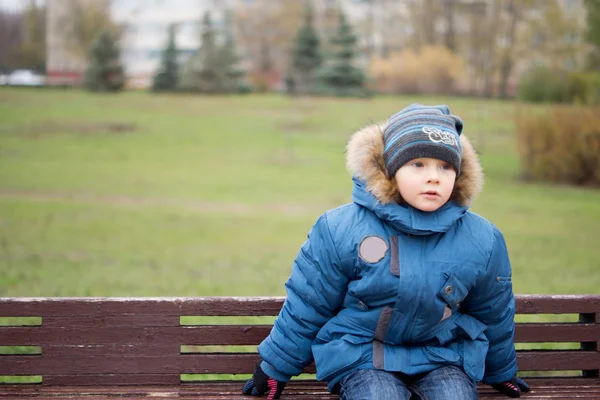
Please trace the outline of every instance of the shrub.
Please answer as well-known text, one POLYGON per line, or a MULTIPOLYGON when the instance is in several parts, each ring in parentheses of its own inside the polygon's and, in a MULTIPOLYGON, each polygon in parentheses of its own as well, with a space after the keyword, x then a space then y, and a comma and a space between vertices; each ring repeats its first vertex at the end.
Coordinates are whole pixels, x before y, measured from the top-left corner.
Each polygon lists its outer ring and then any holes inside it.
POLYGON ((600 104, 600 74, 588 72, 571 72, 568 76, 566 91, 566 100, 573 103, 593 105, 596 104, 600 104))
POLYGON ((536 67, 526 72, 521 78, 519 90, 519 99, 525 101, 539 103, 569 103, 589 105, 600 104, 600 74, 589 72, 568 72, 552 70, 546 67, 536 67))
POLYGON ((517 114, 517 147, 521 163, 521 176, 526 179, 580 185, 587 185, 600 186, 600 107, 553 106, 538 113, 533 113, 530 109, 522 110, 517 114))
POLYGON ((444 46, 425 46, 418 52, 409 49, 393 53, 388 58, 373 58, 370 68, 370 76, 375 80, 375 86, 380 93, 396 94, 401 93, 416 93, 431 94, 442 93, 447 94, 453 92, 455 83, 464 75, 464 61, 444 46))
POLYGON ((553 70, 549 68, 538 66, 529 70, 522 75, 519 84, 519 91, 518 96, 520 100, 529 102, 540 103, 561 103, 566 101, 567 85, 567 75, 565 72, 553 70))
POLYGON ((84 86, 89 90, 95 92, 114 92, 119 91, 123 88, 125 80, 123 67, 120 62, 120 50, 117 45, 117 38, 107 31, 102 31, 96 38, 92 44, 89 52, 88 63, 84 78, 84 86))

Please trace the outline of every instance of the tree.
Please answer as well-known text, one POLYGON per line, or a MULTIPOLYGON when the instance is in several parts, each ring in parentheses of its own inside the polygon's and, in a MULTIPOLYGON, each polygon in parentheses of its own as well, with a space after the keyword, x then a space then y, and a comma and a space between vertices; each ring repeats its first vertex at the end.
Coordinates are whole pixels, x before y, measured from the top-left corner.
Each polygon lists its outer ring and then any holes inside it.
POLYGON ((322 60, 319 48, 319 38, 314 26, 312 5, 307 0, 305 11, 304 24, 299 30, 294 40, 292 51, 292 68, 291 77, 295 91, 300 94, 308 94, 313 90, 314 84, 314 77, 316 70, 320 67, 322 60))
POLYGON ((213 27, 210 12, 206 11, 203 20, 203 27, 201 35, 201 45, 197 52, 192 55, 185 64, 182 79, 182 89, 202 93, 222 93, 227 92, 228 79, 227 72, 222 66, 223 55, 216 42, 216 33, 213 27))
POLYGON ((31 0, 24 13, 22 40, 17 50, 17 62, 19 66, 34 69, 40 71, 45 70, 46 49, 45 8, 37 5, 35 0, 31 0))
POLYGON ((316 91, 321 94, 339 96, 365 96, 367 93, 363 86, 366 80, 365 73, 352 65, 357 39, 345 17, 344 13, 340 9, 339 14, 339 23, 337 32, 331 39, 332 50, 330 55, 323 65, 317 72, 317 86, 316 91))
POLYGON ((112 92, 122 90, 124 83, 124 76, 123 69, 120 63, 120 52, 115 39, 111 33, 105 31, 100 33, 92 45, 89 53, 88 66, 85 72, 84 83, 85 87, 91 91, 112 92))
POLYGON ((593 48, 589 56, 589 65, 591 69, 600 70, 600 1, 596 0, 585 0, 587 15, 587 33, 586 37, 588 42, 593 46, 593 48))
POLYGON ((227 11, 225 21, 225 39, 223 44, 219 50, 219 65, 221 66, 223 75, 223 91, 229 93, 237 92, 241 90, 241 79, 244 75, 244 71, 238 67, 239 59, 237 52, 231 24, 231 14, 227 11))
POLYGON ((407 7, 410 17, 408 22, 413 33, 410 39, 412 45, 415 50, 419 50, 422 46, 435 45, 438 41, 438 37, 436 29, 436 22, 438 18, 442 14, 441 3, 433 0, 407 0, 407 7))
POLYGON ((523 6, 515 0, 508 0, 507 9, 509 17, 508 29, 505 33, 506 42, 504 46, 504 50, 501 57, 500 66, 500 73, 499 96, 505 98, 508 93, 508 81, 513 69, 515 63, 514 46, 516 41, 518 26, 523 17, 523 6))
POLYGON ((285 71, 289 71, 291 62, 289 58, 291 54, 290 47, 294 36, 302 22, 302 13, 303 3, 299 1, 254 0, 235 9, 235 22, 237 33, 237 37, 241 47, 245 48, 245 59, 248 64, 248 78, 251 84, 260 91, 270 90, 280 80, 285 71))
POLYGON ((92 44, 94 40, 98 38, 101 32, 108 32, 115 36, 119 35, 119 28, 116 23, 112 20, 109 9, 110 4, 110 0, 96 0, 92 1, 78 0, 53 0, 56 2, 62 2, 61 7, 66 8, 66 13, 60 18, 59 25, 62 30, 62 36, 66 42, 66 46, 71 55, 83 59, 86 57, 86 53, 92 44))
POLYGON ((23 15, 20 13, 12 12, 0 9, 0 72, 20 67, 17 53, 22 41, 22 35, 23 15))
POLYGON ((240 79, 243 75, 243 71, 237 68, 238 59, 235 48, 235 43, 229 28, 225 31, 225 39, 222 46, 218 46, 216 32, 213 26, 210 13, 206 12, 203 19, 203 26, 201 40, 201 47, 188 60, 184 66, 182 77, 182 89, 201 93, 231 93, 240 90, 240 79))
POLYGON ((168 36, 167 45, 163 53, 161 63, 157 72, 154 77, 151 89, 154 91, 173 91, 177 89, 179 81, 179 77, 177 59, 177 52, 175 40, 176 28, 175 24, 170 24, 168 31, 168 36))

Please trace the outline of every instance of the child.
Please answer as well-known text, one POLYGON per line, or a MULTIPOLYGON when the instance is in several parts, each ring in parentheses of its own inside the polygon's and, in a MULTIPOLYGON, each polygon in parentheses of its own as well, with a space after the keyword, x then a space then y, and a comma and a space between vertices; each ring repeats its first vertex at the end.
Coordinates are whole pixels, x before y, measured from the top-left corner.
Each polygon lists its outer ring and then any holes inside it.
POLYGON ((246 395, 268 394, 268 399, 278 399, 287 381, 315 360, 318 379, 327 382, 329 391, 349 400, 376 399, 395 400, 411 398, 477 400, 477 383, 482 380, 512 398, 530 390, 527 384, 516 376, 517 369, 514 345, 514 305, 509 258, 501 232, 487 220, 467 210, 471 201, 482 189, 483 175, 475 151, 462 133, 463 123, 444 106, 426 106, 414 104, 393 115, 384 126, 371 125, 355 133, 347 147, 347 166, 353 176, 353 203, 325 212, 313 226, 295 261, 290 278, 286 283, 287 298, 270 334, 257 348, 262 358, 243 390, 246 395))

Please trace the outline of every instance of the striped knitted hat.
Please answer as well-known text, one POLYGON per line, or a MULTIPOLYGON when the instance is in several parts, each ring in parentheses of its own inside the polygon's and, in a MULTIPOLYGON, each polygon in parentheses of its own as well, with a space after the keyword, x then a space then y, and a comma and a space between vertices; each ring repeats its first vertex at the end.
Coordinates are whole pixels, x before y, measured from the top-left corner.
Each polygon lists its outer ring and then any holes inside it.
POLYGON ((384 160, 389 176, 393 177, 399 168, 412 159, 426 157, 442 160, 453 166, 459 176, 462 154, 462 148, 459 137, 462 132, 463 126, 462 120, 458 117, 450 114, 450 109, 446 105, 426 106, 414 103, 390 117, 384 132, 384 160))

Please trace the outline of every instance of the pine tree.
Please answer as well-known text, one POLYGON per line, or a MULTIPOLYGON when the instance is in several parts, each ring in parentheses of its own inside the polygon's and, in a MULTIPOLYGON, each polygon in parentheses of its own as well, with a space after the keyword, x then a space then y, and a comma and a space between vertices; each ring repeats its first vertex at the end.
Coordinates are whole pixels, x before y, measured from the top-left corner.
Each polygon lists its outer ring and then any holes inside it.
POLYGON ((289 77, 288 89, 289 93, 293 91, 299 94, 306 94, 310 93, 314 90, 315 78, 315 73, 321 65, 322 61, 321 55, 319 51, 319 38, 313 22, 313 12, 311 3, 307 0, 305 8, 304 23, 297 33, 293 43, 292 56, 292 64, 291 73, 289 77))
POLYGON ((84 85, 89 91, 118 91, 122 89, 124 85, 124 75, 123 68, 120 62, 120 52, 115 39, 110 33, 104 31, 99 34, 92 44, 89 53, 88 66, 85 72, 84 85))
POLYGON ((331 39, 331 44, 333 48, 329 58, 325 63, 317 72, 317 82, 318 80, 317 92, 324 95, 343 96, 366 96, 368 92, 364 88, 366 77, 362 70, 357 68, 352 65, 357 40, 341 9, 339 15, 339 24, 337 32, 331 39))
POLYGON ((203 26, 200 49, 190 57, 184 68, 184 72, 182 78, 182 89, 203 93, 226 93, 230 91, 232 86, 231 81, 232 74, 235 75, 230 67, 234 57, 233 42, 230 42, 228 50, 224 50, 218 47, 216 41, 217 41, 216 34, 211 21, 210 13, 206 11, 203 21, 203 26), (224 64, 226 58, 228 64, 224 64))
POLYGON ((589 63, 590 69, 600 70, 600 1, 596 0, 585 0, 587 20, 587 40, 592 46, 589 56, 589 63))
POLYGON ((41 72, 45 70, 46 54, 46 20, 45 16, 46 10, 43 6, 39 7, 34 0, 30 0, 30 2, 23 14, 23 22, 22 31, 23 37, 19 48, 16 53, 19 63, 22 67, 31 68, 41 72))
POLYGON ((168 32, 168 38, 167 45, 163 53, 161 63, 158 70, 153 79, 152 88, 151 86, 152 91, 175 91, 178 86, 179 77, 177 59, 177 52, 175 39, 176 29, 175 24, 170 24, 168 32))
POLYGON ((240 91, 242 86, 241 80, 244 75, 244 71, 238 67, 239 59, 237 55, 235 43, 231 29, 231 17, 230 13, 227 13, 225 25, 225 40, 223 45, 219 50, 219 60, 218 62, 222 69, 223 89, 224 92, 231 93, 240 91))

